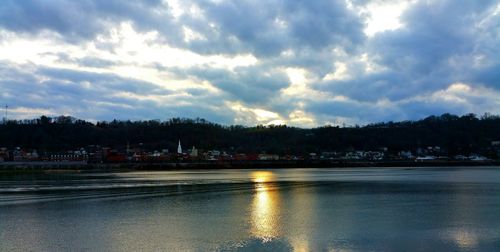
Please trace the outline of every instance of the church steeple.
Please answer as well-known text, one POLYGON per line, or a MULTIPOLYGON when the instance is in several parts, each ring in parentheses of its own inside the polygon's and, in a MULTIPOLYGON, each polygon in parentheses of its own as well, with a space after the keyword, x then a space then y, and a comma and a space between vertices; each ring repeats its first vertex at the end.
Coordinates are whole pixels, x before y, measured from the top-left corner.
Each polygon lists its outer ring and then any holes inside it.
POLYGON ((180 139, 179 139, 177 151, 178 154, 182 154, 182 149, 180 139))

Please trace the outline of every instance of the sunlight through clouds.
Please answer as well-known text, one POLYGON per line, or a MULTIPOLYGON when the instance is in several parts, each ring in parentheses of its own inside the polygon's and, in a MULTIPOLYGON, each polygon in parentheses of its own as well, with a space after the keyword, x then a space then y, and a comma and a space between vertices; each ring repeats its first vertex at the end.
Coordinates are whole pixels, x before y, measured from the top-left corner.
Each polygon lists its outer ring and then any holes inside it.
POLYGON ((374 36, 376 33, 381 32, 388 30, 393 30, 401 28, 404 24, 401 22, 400 17, 401 15, 412 1, 406 1, 373 1, 373 3, 367 5, 362 12, 366 12, 369 16, 367 22, 367 24, 364 30, 365 34, 369 36, 374 36))
POLYGON ((36 117, 46 113, 53 115, 71 113, 83 119, 111 120, 115 118, 159 118, 193 116, 224 124, 287 124, 295 126, 310 127, 326 124, 367 123, 379 121, 417 119, 430 114, 451 113, 500 113, 498 104, 500 55, 498 29, 500 6, 494 1, 465 1, 459 5, 452 1, 400 0, 268 1, 264 2, 175 0, 122 2, 114 1, 105 2, 92 0, 81 2, 61 0, 59 4, 43 4, 38 1, 6 1, 0 8, 0 99, 12 108, 12 118, 36 117), (24 101, 20 96, 33 98, 24 101))

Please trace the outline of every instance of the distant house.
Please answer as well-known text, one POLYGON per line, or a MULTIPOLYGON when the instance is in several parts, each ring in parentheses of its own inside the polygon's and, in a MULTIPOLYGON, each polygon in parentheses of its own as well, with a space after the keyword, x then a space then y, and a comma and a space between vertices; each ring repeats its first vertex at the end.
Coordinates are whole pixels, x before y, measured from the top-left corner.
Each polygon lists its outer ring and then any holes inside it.
POLYGON ((16 147, 13 152, 13 161, 24 161, 26 156, 26 152, 19 147, 16 147))
POLYGON ((478 154, 473 154, 469 156, 469 160, 474 161, 489 161, 489 159, 485 157, 478 154))
POLYGON ((337 157, 337 153, 335 152, 321 152, 320 159, 326 160, 329 159, 333 159, 337 157))
POLYGON ((411 151, 400 151, 399 154, 400 157, 406 159, 412 159, 414 157, 411 151))
POLYGON ((0 162, 6 161, 9 160, 9 156, 10 157, 8 149, 4 147, 3 147, 1 148, 0 149, 0 162))
POLYGON ((193 146, 189 154, 191 158, 197 158, 198 156, 198 150, 193 146))
POLYGON ((270 160, 279 160, 279 156, 274 154, 259 154, 258 157, 259 160, 265 160, 269 161, 270 160))
POLYGON ((239 153, 234 155, 234 160, 242 161, 244 160, 248 160, 248 158, 246 154, 242 153, 239 153))
POLYGON ((217 150, 211 150, 207 151, 207 152, 203 154, 205 160, 209 160, 213 161, 215 160, 219 160, 220 155, 221 157, 221 152, 217 150))
POLYGON ((420 156, 415 159, 416 162, 420 162, 429 161, 436 160, 436 157, 434 156, 420 156))
POLYGON ((106 157, 105 155, 105 160, 108 162, 123 162, 127 161, 127 156, 123 153, 121 153, 116 150, 109 150, 107 153, 106 157))
POLYGON ((453 158, 456 160, 468 160, 468 157, 463 155, 455 155, 453 158))

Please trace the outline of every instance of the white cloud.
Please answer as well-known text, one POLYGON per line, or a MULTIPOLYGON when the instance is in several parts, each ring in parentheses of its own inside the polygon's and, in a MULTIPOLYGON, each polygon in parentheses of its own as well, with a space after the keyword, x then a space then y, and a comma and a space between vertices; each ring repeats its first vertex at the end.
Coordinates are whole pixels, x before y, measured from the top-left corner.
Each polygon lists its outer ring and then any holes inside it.
POLYGON ((79 2, 61 0, 61 5, 45 4, 47 14, 41 15, 39 1, 6 1, 3 6, 14 6, 24 12, 15 13, 0 7, 0 98, 13 107, 13 116, 33 116, 37 113, 71 113, 84 119, 147 118, 166 116, 189 116, 211 118, 217 122, 245 124, 286 124, 309 127, 326 123, 365 123, 383 120, 416 119, 433 113, 500 112, 498 66, 500 57, 498 29, 500 4, 490 1, 466 1, 459 5, 452 1, 381 0, 275 1, 225 1, 167 0, 156 2, 89 1, 79 2), (20 92, 29 99, 19 99, 20 92))
POLYGON ((388 30, 393 30, 401 28, 404 25, 400 19, 401 14, 408 8, 412 1, 375 1, 363 7, 361 11, 362 13, 366 13, 368 16, 366 26, 364 30, 365 34, 369 36, 374 36, 376 33, 381 32, 388 30))

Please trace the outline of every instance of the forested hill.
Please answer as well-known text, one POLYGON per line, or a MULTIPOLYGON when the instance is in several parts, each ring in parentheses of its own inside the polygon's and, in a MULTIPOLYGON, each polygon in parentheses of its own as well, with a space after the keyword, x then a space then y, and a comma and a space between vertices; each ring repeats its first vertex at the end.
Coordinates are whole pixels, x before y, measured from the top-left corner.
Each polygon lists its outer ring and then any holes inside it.
POLYGON ((175 150, 179 139, 184 147, 195 146, 202 149, 216 149, 237 152, 265 152, 281 154, 297 154, 310 152, 354 150, 376 150, 386 146, 389 151, 410 150, 432 146, 438 146, 449 154, 474 152, 487 150, 494 141, 500 141, 500 116, 484 115, 479 118, 473 114, 459 116, 444 114, 440 116, 432 116, 416 121, 390 122, 372 124, 360 127, 347 127, 327 126, 310 129, 303 129, 281 125, 247 127, 241 126, 224 126, 208 122, 202 119, 182 119, 176 118, 165 121, 117 121, 92 123, 65 116, 51 118, 43 116, 39 119, 3 122, 0 126, 0 147, 12 148, 17 146, 42 150, 63 150, 94 145, 108 146, 115 148, 124 148, 128 143, 133 147, 139 145, 146 149, 164 149, 175 150))

